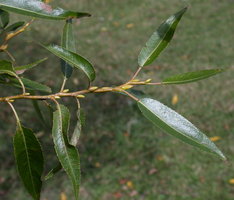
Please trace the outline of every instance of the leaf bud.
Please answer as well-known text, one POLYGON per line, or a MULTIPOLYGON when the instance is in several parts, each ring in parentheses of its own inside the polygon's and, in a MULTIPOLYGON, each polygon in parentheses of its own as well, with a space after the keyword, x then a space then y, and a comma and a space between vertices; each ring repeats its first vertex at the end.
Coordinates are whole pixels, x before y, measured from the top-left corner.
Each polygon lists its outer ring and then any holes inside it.
POLYGON ((69 89, 65 89, 61 92, 65 93, 69 92, 69 89))
POLYGON ((85 98, 85 96, 83 95, 77 95, 77 98, 85 98))
POLYGON ((147 83, 148 83, 152 81, 152 79, 148 79, 144 82, 147 83))
POLYGON ((124 90, 125 90, 129 89, 133 87, 132 85, 127 85, 122 87, 120 88, 124 90))
POLYGON ((95 86, 93 87, 88 88, 90 89, 88 90, 93 91, 99 88, 95 86))
POLYGON ((132 82, 139 82, 141 80, 137 79, 133 79, 133 80, 130 81, 132 82))

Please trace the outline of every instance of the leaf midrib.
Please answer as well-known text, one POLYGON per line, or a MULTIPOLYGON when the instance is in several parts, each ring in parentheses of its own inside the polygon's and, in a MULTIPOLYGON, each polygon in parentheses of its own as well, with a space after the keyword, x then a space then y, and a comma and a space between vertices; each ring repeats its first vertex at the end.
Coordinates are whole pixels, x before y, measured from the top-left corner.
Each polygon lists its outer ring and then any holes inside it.
MULTIPOLYGON (((39 15, 40 16, 41 14, 41 16, 55 18, 64 19, 64 17, 62 17, 59 15, 52 15, 43 13, 33 12, 32 10, 28 10, 24 8, 20 7, 20 9, 20 10, 34 14, 39 15)), ((13 9, 19 9, 18 7, 15 7, 8 4, 7 5, 5 4, 1 4, 0 2, 0 8, 1 6, 5 7, 9 7, 13 9)), ((54 8, 53 11, 55 10, 54 8)))
MULTIPOLYGON (((29 168, 30 178, 33 188, 34 192, 34 193, 37 197, 37 191, 36 193, 35 185, 33 179, 31 168, 31 166, 29 158, 29 154, 27 149, 28 149, 26 144, 26 140, 24 134, 22 134, 24 143, 24 146, 26 150, 27 161, 29 161, 27 163, 29 168)), ((24 133, 21 125, 19 125, 19 127, 22 133, 24 133)))
MULTIPOLYGON (((73 64, 72 65, 76 66, 75 67, 80 69, 86 74, 90 81, 94 80, 93 79, 87 72, 88 71, 84 69, 87 67, 82 68, 71 60, 68 60, 67 58, 60 54, 55 52, 54 50, 53 52, 56 56, 61 57, 69 63, 69 62, 73 64)), ((92 75, 94 74, 94 70, 92 66, 88 66, 89 70, 91 70, 92 75)), ((76 54, 74 56, 72 51, 67 50, 71 55, 72 53, 73 58, 75 56, 80 56, 76 54)), ((50 46, 45 48, 49 49, 51 52, 51 48, 52 48, 54 47, 50 46)), ((60 48, 58 46, 54 46, 56 47, 60 48)), ((82 58, 81 55, 80 57, 82 58)))
MULTIPOLYGON (((145 61, 143 65, 144 67, 145 65, 148 61, 150 58, 161 44, 164 40, 170 30, 171 26, 177 21, 175 20, 168 29, 163 37, 158 44, 153 50, 151 54, 146 58, 148 59, 145 59, 145 61)), ((158 33, 158 31, 155 32, 158 33)), ((147 47, 148 46, 144 47, 147 48, 147 47)))
MULTIPOLYGON (((68 161, 73 177, 77 177, 75 175, 75 173, 73 169, 72 165, 70 161, 70 157, 67 151, 67 150, 63 136, 63 133, 61 134, 62 138, 61 136, 63 144, 65 151, 66 154, 69 159, 68 158, 69 163, 68 161)), ((61 126, 60 127, 61 129, 60 129, 62 133, 62 115, 61 109, 59 105, 58 104, 59 118, 60 123, 59 123, 61 126)))
POLYGON ((162 83, 167 84, 180 83, 184 83, 198 80, 203 79, 207 77, 208 78, 211 76, 213 76, 217 74, 222 72, 222 70, 218 71, 217 71, 213 73, 208 75, 204 75, 197 78, 190 79, 177 81, 170 81, 172 82, 167 81, 163 81, 162 83))
MULTIPOLYGON (((184 134, 178 131, 171 126, 164 122, 165 121, 161 119, 158 115, 154 113, 150 110, 140 101, 138 102, 140 103, 146 108, 147 108, 148 111, 154 115, 165 124, 172 129, 179 133, 185 137, 190 139, 196 143, 200 145, 201 145, 201 144, 197 142, 197 141, 192 138, 191 138, 184 134)), ((148 119, 154 123, 152 120, 147 117, 148 119)), ((203 134, 202 136, 204 137, 203 134)))

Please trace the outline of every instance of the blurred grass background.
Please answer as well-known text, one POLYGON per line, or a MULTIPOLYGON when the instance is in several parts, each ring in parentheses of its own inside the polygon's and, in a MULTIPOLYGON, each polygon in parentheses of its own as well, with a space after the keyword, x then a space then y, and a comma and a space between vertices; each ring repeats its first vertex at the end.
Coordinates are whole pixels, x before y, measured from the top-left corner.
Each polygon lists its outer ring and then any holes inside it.
MULTIPOLYGON (((231 70, 216 77, 203 81, 186 85, 155 87, 139 87, 151 96, 161 101, 186 117, 202 130, 210 137, 217 136, 221 138, 216 143, 228 158, 226 163, 206 153, 199 151, 164 133, 149 122, 141 115, 133 101, 125 97, 114 94, 90 95, 81 102, 86 114, 86 125, 82 134, 79 149, 81 156, 82 177, 81 194, 81 200, 108 200, 112 199, 135 200, 230 200, 234 199, 234 186, 228 182, 234 177, 234 147, 233 143, 234 135, 234 106, 233 102, 234 92, 233 70, 231 70), (172 105, 172 99, 175 94, 179 98, 177 105, 172 105)), ((90 12, 94 16, 76 22, 75 29, 78 52, 90 60, 94 65, 97 72, 97 78, 94 85, 103 86, 120 84, 127 80, 137 70, 137 57, 141 48, 162 21, 183 7, 189 4, 189 9, 182 20, 170 45, 151 66, 145 68, 139 76, 143 79, 152 78, 155 82, 174 74, 196 70, 221 67, 233 69, 234 1, 230 0, 193 0, 189 1, 175 0, 123 0, 114 1, 104 0, 67 0, 51 3, 70 9, 90 12)), ((27 76, 49 85, 56 91, 61 87, 62 75, 60 71, 59 60, 38 46, 35 42, 59 44, 63 23, 51 21, 37 20, 30 29, 12 42, 10 50, 16 58, 19 65, 29 63, 44 57, 49 57, 48 61, 27 73, 27 76)), ((0 200, 21 200, 30 199, 20 183, 14 164, 11 137, 15 130, 15 121, 9 108, 1 105, 0 112, 0 200)), ((17 101, 16 105, 24 124, 34 129, 41 138, 47 162, 46 169, 53 167, 56 161, 53 157, 53 147, 49 130, 43 130, 32 108, 31 102, 17 101)), ((42 195, 43 200, 60 199, 61 192, 65 193, 68 199, 72 199, 72 187, 64 172, 60 172, 54 178, 45 183, 42 195)), ((84 87, 86 83, 84 76, 79 72, 75 72, 67 86, 71 90, 76 90, 84 87)), ((64 100, 74 114, 76 108, 74 100, 64 100)), ((1 96, 7 95, 11 89, 0 86, 1 96)), ((14 20, 25 19, 18 15, 14 15, 14 20)))

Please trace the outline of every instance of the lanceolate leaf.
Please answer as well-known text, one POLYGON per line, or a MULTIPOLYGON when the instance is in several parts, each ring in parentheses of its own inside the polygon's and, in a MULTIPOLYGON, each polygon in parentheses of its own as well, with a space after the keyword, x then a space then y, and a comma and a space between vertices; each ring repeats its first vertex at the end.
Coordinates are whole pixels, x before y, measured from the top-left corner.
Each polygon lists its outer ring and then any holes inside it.
POLYGON ((180 20, 187 9, 188 8, 185 8, 180 11, 169 18, 164 22, 160 25, 156 32, 152 35, 146 44, 146 46, 142 48, 138 58, 138 62, 140 66, 145 66, 151 64, 159 55, 165 48, 171 40, 173 36, 177 26, 180 20))
POLYGON ((81 133, 82 129, 82 112, 80 107, 77 111, 77 122, 75 128, 71 137, 70 144, 74 146, 77 146, 81 133))
MULTIPOLYGON (((37 91, 45 92, 47 93, 51 93, 51 88, 47 86, 42 84, 35 81, 29 80, 31 79, 23 78, 21 76, 21 81, 22 81, 26 89, 34 91, 34 90, 37 91)), ((12 77, 8 77, 10 81, 6 84, 17 86, 15 87, 21 87, 20 84, 16 81, 18 80, 12 77)))
POLYGON ((205 151, 210 152, 219 156, 223 159, 225 159, 225 156, 223 154, 209 138, 199 130, 190 122, 186 119, 174 111, 163 104, 155 100, 148 98, 142 98, 138 103, 139 108, 145 117, 155 124, 157 126, 162 129, 166 132, 176 137, 189 144, 197 147, 205 151))
POLYGON ((163 84, 182 84, 186 83, 193 82, 208 78, 217 74, 225 71, 225 69, 213 69, 209 70, 204 70, 192 72, 184 73, 185 74, 180 74, 167 78, 162 81, 163 84))
POLYGON ((81 56, 73 52, 67 50, 59 46, 55 45, 52 45, 48 46, 43 46, 52 53, 65 61, 69 64, 76 68, 80 69, 86 74, 90 81, 93 81, 95 78, 95 72, 93 67, 91 63, 87 60, 81 56))
POLYGON ((7 32, 11 32, 16 30, 24 25, 24 22, 22 21, 18 22, 17 22, 8 26, 4 31, 7 32))
POLYGON ((31 63, 27 65, 19 66, 15 67, 15 72, 16 70, 17 74, 22 74, 24 71, 32 68, 35 67, 46 60, 48 59, 46 58, 42 58, 44 59, 41 59, 32 63, 31 63))
POLYGON ((48 125, 44 118, 40 108, 39 104, 37 100, 32 100, 32 103, 35 111, 43 126, 44 125, 46 128, 48 125))
MULTIPOLYGON (((67 19, 63 30, 62 41, 62 47, 69 51, 76 52, 76 48, 75 41, 73 33, 73 30, 72 19, 69 19, 68 21, 67 19)), ((71 76, 73 69, 69 64, 62 60, 64 62, 61 62, 62 71, 65 77, 68 78, 71 76)))
POLYGON ((0 74, 9 74, 7 75, 3 75, 4 77, 2 78, 9 80, 5 82, 0 81, 2 82, 1 83, 15 86, 21 88, 22 86, 19 82, 19 78, 24 85, 27 90, 33 90, 45 92, 50 93, 52 89, 47 86, 37 82, 30 80, 26 78, 20 78, 17 76, 13 68, 12 63, 11 63, 7 61, 2 60, 1 62, 0 60, 0 74))
POLYGON ((9 21, 9 13, 5 11, 0 9, 0 25, 3 29, 4 28, 8 25, 9 21))
POLYGON ((48 172, 48 173, 44 178, 45 181, 49 180, 51 178, 58 172, 62 169, 62 167, 61 163, 59 163, 55 166, 57 167, 55 167, 48 172))
POLYGON ((62 41, 62 47, 70 51, 75 52, 76 52, 76 44, 73 33, 73 26, 72 19, 69 19, 68 21, 67 19, 63 30, 62 41))
POLYGON ((20 80, 20 79, 15 72, 13 68, 12 63, 7 61, 1 60, 0 63, 0 74, 3 74, 5 77, 5 74, 9 75, 10 78, 16 77, 14 78, 16 83, 19 84, 20 87, 22 87, 22 80, 20 80))
POLYGON ((59 160, 62 166, 68 175, 71 180, 72 181, 76 200, 78 200, 79 193, 80 177, 80 161, 78 151, 75 147, 69 144, 67 135, 68 135, 70 116, 68 109, 64 106, 60 105, 58 105, 58 109, 55 113, 54 111, 53 120, 53 125, 52 134, 56 152, 59 160))
POLYGON ((33 132, 29 129, 22 127, 18 122, 16 133, 14 137, 14 150, 16 162, 19 174, 22 180, 25 187, 30 194, 35 200, 39 200, 40 198, 40 193, 42 184, 41 180, 41 176, 43 171, 43 162, 44 164, 43 157, 41 147, 38 141, 33 132))
POLYGON ((49 5, 44 3, 44 2, 37 0, 0 0, 0 8, 7 11, 16 13, 28 16, 40 18, 55 20, 64 20, 68 18, 76 18, 87 17, 91 16, 90 14, 86 13, 69 11, 59 8, 54 9, 49 5))
POLYGON ((11 62, 4 60, 0 60, 0 70, 5 71, 3 70, 14 72, 14 70, 11 62))

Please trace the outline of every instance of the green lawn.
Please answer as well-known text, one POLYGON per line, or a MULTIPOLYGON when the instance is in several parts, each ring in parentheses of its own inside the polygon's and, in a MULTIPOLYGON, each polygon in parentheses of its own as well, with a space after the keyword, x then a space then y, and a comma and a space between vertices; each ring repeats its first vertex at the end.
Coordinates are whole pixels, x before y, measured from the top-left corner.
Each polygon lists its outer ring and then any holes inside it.
MULTIPOLYGON (((174 74, 194 70, 223 67, 232 69, 227 72, 210 79, 186 85, 155 87, 139 87, 152 97, 159 100, 177 111, 190 120, 210 137, 215 136, 222 137, 216 144, 228 158, 227 163, 211 155, 193 148, 166 134, 154 126, 142 116, 134 102, 129 98, 115 94, 91 95, 81 102, 86 114, 86 124, 81 139, 79 149, 81 155, 82 177, 80 200, 110 200, 115 199, 130 200, 234 200, 234 186, 229 183, 230 178, 234 178, 234 108, 233 99, 234 95, 233 64, 234 2, 230 0, 193 0, 189 1, 185 0, 121 0, 117 1, 103 0, 67 0, 59 3, 63 7, 92 12, 92 18, 83 19, 75 25, 78 52, 88 58, 95 66, 97 73, 97 78, 94 85, 103 86, 120 84, 129 79, 137 68, 137 57, 140 50, 150 36, 163 20, 188 4, 189 9, 183 18, 170 45, 160 56, 154 64, 144 69, 138 77, 143 79, 152 78, 155 82, 174 74), (176 93, 180 99, 176 105, 172 105, 171 100, 176 93)), ((43 21, 37 20, 27 32, 12 42, 11 51, 15 56, 19 64, 24 64, 49 55, 49 60, 27 73, 28 77, 34 78, 49 85, 53 86, 54 91, 58 90, 62 81, 58 59, 51 55, 31 41, 47 43, 59 43, 63 23, 56 24, 52 21, 43 21)), ((30 199, 23 188, 16 174, 11 146, 11 136, 15 130, 14 121, 10 109, 0 106, 0 200, 21 200, 30 199)), ((43 141, 43 146, 48 164, 47 170, 55 164, 53 156, 53 147, 49 131, 44 131, 39 123, 29 102, 20 101, 16 103, 17 109, 22 116, 22 121, 42 135, 39 139, 43 141)), ((64 172, 60 172, 44 185, 42 197, 43 200, 59 199, 60 193, 64 191, 69 200, 72 199, 72 187, 64 172)), ((75 72, 68 85, 69 89, 74 90, 85 86, 86 81, 79 72, 75 72)), ((66 102, 70 109, 75 112, 74 101, 66 102)), ((1 96, 8 93, 1 85, 1 96)))

